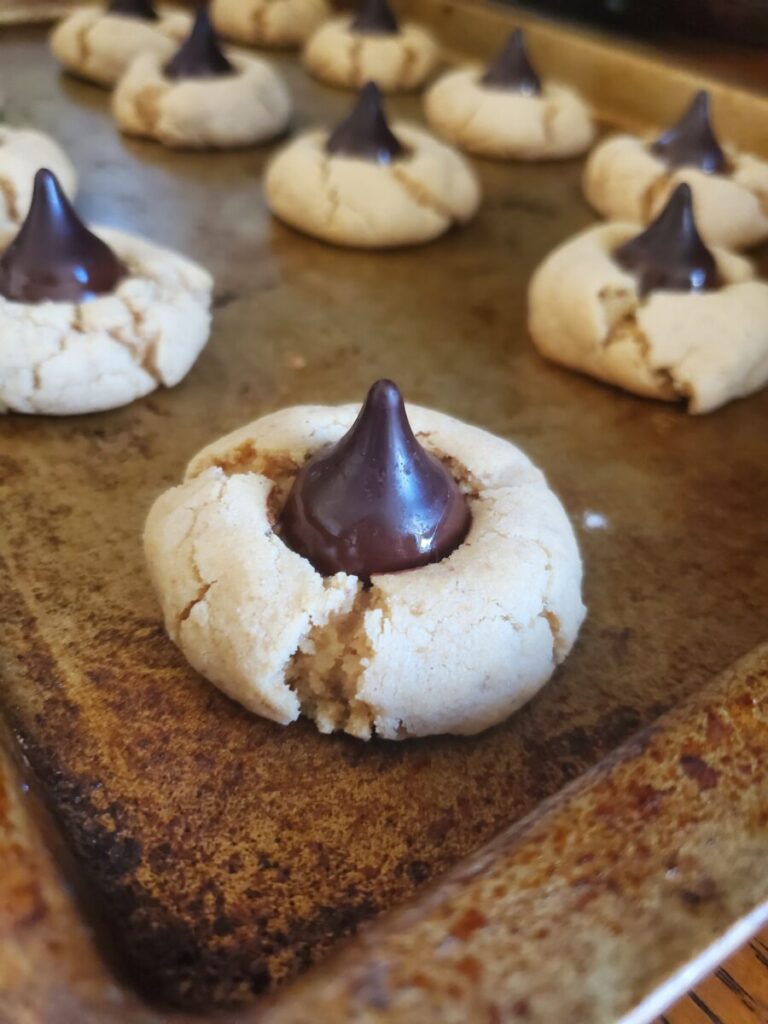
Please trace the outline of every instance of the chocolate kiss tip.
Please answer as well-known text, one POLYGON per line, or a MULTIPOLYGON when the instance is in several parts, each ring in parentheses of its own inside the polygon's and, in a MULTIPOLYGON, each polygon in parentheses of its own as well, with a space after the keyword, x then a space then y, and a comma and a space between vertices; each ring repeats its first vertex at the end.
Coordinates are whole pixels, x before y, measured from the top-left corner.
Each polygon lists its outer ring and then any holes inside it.
POLYGON ((113 290, 126 273, 125 268, 109 247, 86 227, 75 212, 56 177, 50 170, 42 169, 36 173, 30 209, 19 231, 0 258, 0 294, 11 301, 30 303, 45 301, 81 302, 113 290))
POLYGON ((345 155, 371 160, 381 164, 388 164, 405 154, 405 149, 389 127, 383 109, 380 91, 374 82, 368 82, 363 87, 348 117, 332 131, 326 143, 327 152, 334 155, 345 155))
POLYGON ((170 79, 208 78, 228 75, 234 73, 234 68, 220 48, 205 7, 199 7, 192 28, 188 36, 172 59, 166 64, 163 70, 166 77, 170 79))
POLYGON ((341 571, 368 581, 372 575, 415 568, 444 558, 463 542, 471 522, 467 502, 450 472, 438 459, 424 450, 412 432, 400 391, 391 380, 379 380, 371 388, 354 424, 337 443, 316 453, 300 468, 281 515, 282 536, 288 546, 309 560, 319 572, 327 576, 341 571))
POLYGON ((717 139, 711 123, 709 94, 705 91, 698 91, 678 122, 661 135, 651 146, 651 151, 660 157, 671 167, 692 166, 708 173, 715 173, 723 171, 727 165, 726 157, 717 139))
POLYGON ((139 18, 146 20, 158 20, 158 16, 151 1, 152 0, 112 0, 108 7, 108 13, 113 14, 139 18))
POLYGON ((363 34, 395 34, 399 32, 399 25, 394 13, 386 0, 362 0, 357 13, 351 24, 351 30, 356 33, 363 34))
POLYGON ((637 275, 639 292, 643 295, 656 290, 689 291, 703 291, 716 289, 720 282, 716 261, 701 239, 695 221, 692 192, 686 183, 677 187, 660 213, 647 229, 618 248, 613 256, 623 268, 637 275))
POLYGON ((504 46, 490 65, 481 79, 481 84, 492 87, 513 90, 526 95, 537 95, 541 93, 541 81, 528 56, 524 33, 518 28, 513 31, 504 46))

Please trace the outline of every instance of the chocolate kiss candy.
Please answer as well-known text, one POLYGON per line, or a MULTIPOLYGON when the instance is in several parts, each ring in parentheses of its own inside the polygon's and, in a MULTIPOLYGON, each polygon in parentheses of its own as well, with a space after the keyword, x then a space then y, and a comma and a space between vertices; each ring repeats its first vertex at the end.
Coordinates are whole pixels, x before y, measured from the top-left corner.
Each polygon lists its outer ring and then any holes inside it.
POLYGON ((337 126, 330 135, 326 143, 326 149, 330 154, 353 156, 371 160, 381 164, 388 164, 405 154, 405 148, 390 129, 383 111, 380 91, 374 82, 368 82, 362 89, 354 106, 348 117, 337 126))
POLYGON ((356 33, 363 34, 396 34, 400 31, 397 19, 386 0, 362 0, 358 12, 351 25, 351 30, 356 33))
POLYGON ((699 91, 680 120, 663 134, 651 145, 651 151, 662 159, 671 167, 692 166, 708 173, 716 173, 724 170, 727 165, 726 157, 718 142, 711 124, 709 94, 705 91, 699 91))
POLYGON ((35 175, 32 200, 29 211, 18 233, 0 258, 0 294, 11 301, 29 303, 45 301, 81 302, 112 291, 127 272, 112 250, 86 227, 78 217, 53 173, 42 168, 35 175))
POLYGON ((483 85, 515 91, 527 95, 537 95, 541 93, 541 81, 528 56, 524 34, 519 28, 512 32, 504 46, 481 79, 483 85))
POLYGON ((180 79, 217 77, 232 74, 235 69, 220 49, 207 12, 202 6, 197 11, 194 23, 189 35, 175 55, 165 66, 163 70, 166 77, 175 80, 180 79))
POLYGON ((158 20, 158 16, 152 4, 151 0, 111 0, 107 10, 111 14, 140 18, 144 20, 158 20))
POLYGON ((689 291, 703 291, 717 288, 720 281, 715 259, 702 241, 697 229, 694 216, 691 190, 687 184, 681 184, 675 190, 664 208, 647 229, 615 250, 614 257, 619 264, 636 275, 641 296, 656 290, 689 291))
POLYGON ((342 571, 368 580, 373 574, 393 572, 425 565, 449 555, 465 538, 471 518, 465 498, 448 470, 438 459, 423 449, 412 432, 398 387, 389 380, 380 380, 373 385, 353 426, 337 443, 314 454, 298 472, 282 513, 283 538, 291 548, 308 559, 321 574, 329 575, 342 571))

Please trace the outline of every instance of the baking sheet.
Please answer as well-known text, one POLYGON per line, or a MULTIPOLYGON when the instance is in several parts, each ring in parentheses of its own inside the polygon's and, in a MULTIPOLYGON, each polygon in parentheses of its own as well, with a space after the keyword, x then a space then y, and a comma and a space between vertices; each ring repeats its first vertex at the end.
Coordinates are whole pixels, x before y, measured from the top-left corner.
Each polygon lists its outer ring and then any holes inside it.
MULTIPOLYGON (((183 385, 109 414, 63 420, 9 416, 0 428, 4 576, 17 611, 2 624, 2 705, 128 971, 149 997, 191 1008, 248 1003, 257 993, 299 972, 365 919, 412 896, 420 887, 522 816, 764 638, 768 592, 766 416, 767 393, 701 419, 620 393, 542 363, 525 337, 525 286, 533 268, 555 244, 593 219, 579 192, 580 163, 510 168, 477 161, 486 201, 476 222, 423 249, 382 254, 336 251, 273 223, 264 209, 259 180, 269 149, 227 154, 178 154, 119 138, 109 118, 106 93, 59 76, 38 29, 15 29, 3 32, 8 120, 47 128, 69 148, 82 174, 79 208, 90 220, 142 233, 206 263, 218 281, 212 343, 183 385), (443 738, 399 744, 322 737, 304 723, 286 729, 252 718, 191 672, 165 636, 143 566, 139 533, 154 495, 179 479, 186 460, 207 441, 274 408, 305 401, 352 402, 382 375, 395 376, 409 399, 478 423, 519 443, 545 471, 572 516, 584 554, 589 615, 576 651, 542 694, 507 724, 473 739, 443 738)), ((297 105, 296 128, 342 116, 350 97, 308 81, 291 57, 280 59, 297 105)), ((419 10, 471 45, 500 38, 502 15, 420 0, 419 10)), ((628 121, 654 120, 669 97, 693 81, 658 65, 652 87, 633 90, 628 121)), ((615 117, 614 72, 622 53, 573 40, 567 62, 585 45, 582 67, 615 117)), ((719 91, 730 131, 765 122, 766 101, 730 90, 719 91)), ((545 27, 531 41, 544 66, 563 50, 545 27)), ((389 101, 395 114, 419 118, 417 98, 389 101)))

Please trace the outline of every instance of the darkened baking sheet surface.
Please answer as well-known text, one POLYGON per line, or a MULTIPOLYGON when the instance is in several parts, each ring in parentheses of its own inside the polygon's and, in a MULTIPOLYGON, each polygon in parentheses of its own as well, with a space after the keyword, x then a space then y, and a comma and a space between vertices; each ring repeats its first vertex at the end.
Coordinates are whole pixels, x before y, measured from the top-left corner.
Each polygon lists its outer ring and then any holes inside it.
MULTIPOLYGON (((477 162, 486 198, 476 222, 422 249, 382 254, 337 251, 276 225, 265 212, 259 178, 270 149, 224 154, 172 154, 154 145, 120 140, 109 116, 107 93, 59 76, 38 29, 3 32, 8 121, 48 129, 70 150, 82 175, 78 207, 91 221, 132 230, 202 261, 216 276, 217 306, 211 343, 184 384, 112 413, 66 420, 10 416, 0 424, 0 468, 6 613, 0 626, 3 708, 134 976, 155 997, 190 1007, 240 1002, 316 960, 341 934, 412 893, 703 684, 765 638, 768 595, 766 392, 699 420, 675 408, 633 398, 542 363, 525 336, 525 289, 531 271, 553 246, 593 219, 579 192, 580 162, 528 167, 477 162), (192 673, 165 635, 144 568, 139 535, 148 506, 159 491, 178 481, 188 458, 207 441, 274 408, 296 403, 353 401, 382 374, 395 377, 410 400, 439 408, 513 439, 544 469, 576 525, 585 561, 588 619, 572 657, 539 697, 507 724, 480 737, 391 744, 322 737, 304 723, 285 729, 250 716, 192 673)), ((312 84, 290 58, 280 59, 297 101, 296 127, 335 119, 348 107, 349 95, 312 84)), ((745 106, 764 117, 765 102, 732 92, 723 102, 745 106)), ((418 118, 418 99, 389 100, 392 112, 418 118)), ((673 96, 684 86, 671 74, 656 87, 673 96)), ((660 110, 650 89, 649 118, 660 110)))

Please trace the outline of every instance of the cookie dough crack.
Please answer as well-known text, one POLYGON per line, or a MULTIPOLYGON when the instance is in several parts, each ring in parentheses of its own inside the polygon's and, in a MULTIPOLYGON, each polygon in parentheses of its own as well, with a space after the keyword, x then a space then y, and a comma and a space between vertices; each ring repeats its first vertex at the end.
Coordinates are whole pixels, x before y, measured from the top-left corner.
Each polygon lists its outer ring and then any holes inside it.
POLYGON ((641 200, 642 219, 644 223, 648 223, 653 217, 657 202, 661 194, 665 192, 671 185, 673 181, 674 175, 672 171, 663 171, 649 184, 644 193, 641 200))
POLYGON ((4 175, 0 177, 0 193, 3 197, 7 213, 9 219, 15 223, 19 223, 22 219, 18 201, 18 196, 14 184, 8 177, 4 175))
POLYGON ((567 644, 562 635, 560 620, 551 607, 550 596, 554 575, 553 560, 551 552, 539 539, 529 538, 541 551, 545 559, 545 571, 547 578, 547 584, 544 594, 542 608, 537 617, 542 619, 547 623, 552 639, 552 662, 554 667, 561 663, 567 652, 567 644))
POLYGON ((351 68, 351 77, 352 81, 357 87, 361 87, 364 83, 365 79, 362 60, 364 43, 364 39, 353 39, 350 46, 349 57, 351 68))
MULTIPOLYGON (((190 616, 197 605, 206 600, 209 591, 216 581, 212 581, 209 583, 202 584, 198 593, 182 610, 179 616, 179 624, 185 622, 190 616)), ((199 573, 193 559, 193 568, 199 573)))
POLYGON ((471 130, 482 109, 479 99, 463 121, 456 125, 456 128, 452 130, 456 139, 460 141, 464 140, 469 141, 475 133, 471 130))
POLYGON ((264 2, 252 10, 251 15, 251 23, 253 31, 253 41, 257 43, 261 41, 265 38, 265 23, 268 11, 267 12, 268 3, 264 2))
POLYGON ((752 188, 751 190, 757 201, 763 215, 768 216, 768 191, 758 188, 752 188))
POLYGON ((76 44, 78 51, 78 63, 82 66, 86 66, 90 60, 91 56, 91 49, 89 41, 90 32, 94 24, 89 22, 79 27, 76 33, 76 44))
POLYGON ((437 198, 434 193, 425 187, 422 183, 415 180, 401 167, 394 165, 391 169, 391 174, 416 204, 433 212, 450 223, 454 223, 456 219, 450 209, 437 198))
POLYGON ((62 334, 57 340, 57 346, 55 350, 45 358, 38 361, 32 366, 32 381, 33 391, 39 392, 45 389, 45 383, 42 378, 42 373, 45 366, 59 357, 66 349, 66 335, 62 334))
POLYGON ((332 224, 338 212, 341 202, 338 190, 331 182, 332 167, 330 157, 325 156, 321 165, 320 170, 321 179, 329 205, 329 209, 327 219, 328 223, 332 224))
POLYGON ((638 324, 637 313, 643 304, 639 304, 630 312, 619 318, 610 329, 604 341, 604 348, 620 342, 629 341, 633 343, 649 373, 655 378, 663 395, 670 399, 678 397, 685 398, 690 396, 686 385, 677 379, 674 366, 662 367, 654 366, 651 357, 651 346, 649 340, 638 324))
MULTIPOLYGON (((291 659, 285 679, 299 699, 302 714, 314 720, 321 732, 329 732, 340 729, 366 740, 374 732, 374 713, 371 707, 357 696, 363 673, 374 650, 365 630, 365 616, 373 608, 386 609, 383 597, 374 587, 368 590, 359 587, 350 609, 334 613, 323 624, 314 624, 305 635, 291 659)), ((332 583, 327 579, 326 587, 332 583)))
POLYGON ((160 339, 157 334, 151 335, 146 332, 146 316, 142 311, 135 308, 130 302, 125 302, 126 308, 131 317, 133 330, 138 343, 127 340, 122 336, 119 330, 109 330, 110 337, 125 348, 133 357, 134 361, 159 384, 164 383, 162 376, 156 365, 155 361, 157 345, 160 339))
POLYGON ((177 616, 177 623, 178 627, 189 618, 195 606, 206 599, 208 592, 217 580, 205 580, 198 563, 196 552, 196 536, 198 524, 201 515, 221 500, 225 486, 225 481, 221 481, 210 499, 194 509, 189 509, 192 514, 191 521, 185 534, 179 543, 179 549, 183 550, 185 546, 189 544, 189 565, 191 573, 198 586, 197 592, 180 611, 177 616))
POLYGON ((410 83, 411 79, 411 73, 418 57, 413 47, 405 44, 402 49, 401 64, 399 78, 400 83, 404 85, 410 83))
POLYGON ((167 92, 169 88, 163 84, 148 84, 136 94, 134 101, 135 112, 145 131, 153 132, 160 116, 160 102, 167 92))
POLYGON ((545 103, 542 115, 542 130, 544 137, 545 144, 549 148, 555 143, 556 139, 554 124, 558 114, 558 107, 551 99, 545 103))

